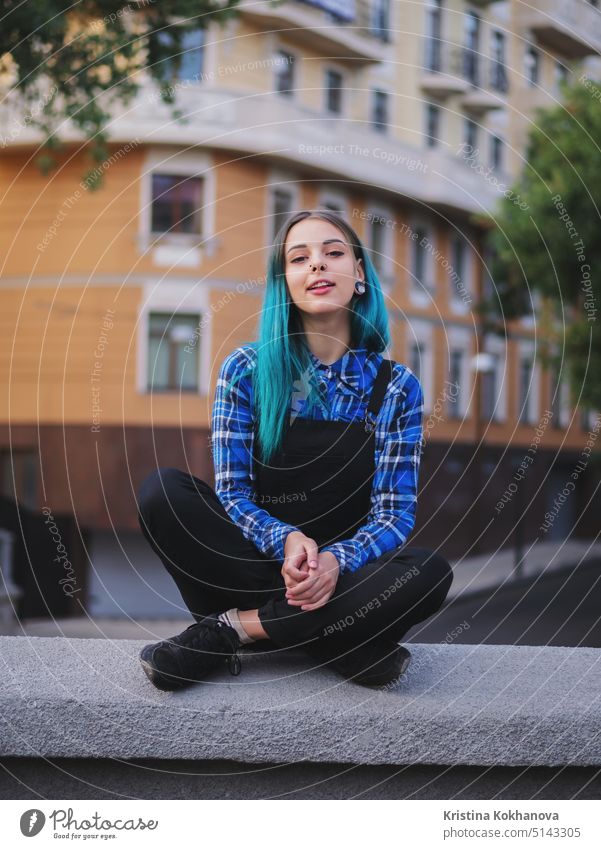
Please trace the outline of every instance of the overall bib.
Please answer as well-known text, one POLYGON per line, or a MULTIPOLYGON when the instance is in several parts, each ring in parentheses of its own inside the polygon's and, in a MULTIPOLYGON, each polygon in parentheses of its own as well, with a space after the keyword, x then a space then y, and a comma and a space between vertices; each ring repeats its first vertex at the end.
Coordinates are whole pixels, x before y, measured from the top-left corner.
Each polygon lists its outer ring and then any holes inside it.
POLYGON ((291 425, 287 422, 280 451, 271 459, 269 466, 256 461, 254 466, 257 503, 275 517, 296 527, 316 542, 319 548, 352 537, 365 522, 371 508, 371 494, 375 469, 375 428, 376 420, 392 376, 393 361, 384 359, 376 376, 364 418, 360 422, 330 421, 296 417, 291 425))

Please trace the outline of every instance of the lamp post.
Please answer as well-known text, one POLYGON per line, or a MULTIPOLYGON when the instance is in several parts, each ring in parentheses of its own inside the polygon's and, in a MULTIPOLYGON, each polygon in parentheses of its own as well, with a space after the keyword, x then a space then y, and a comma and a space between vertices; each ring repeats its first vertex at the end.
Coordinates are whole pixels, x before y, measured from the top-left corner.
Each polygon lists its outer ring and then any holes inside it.
MULTIPOLYGON (((481 444, 484 434, 483 424, 481 415, 482 395, 482 375, 494 371, 494 358, 489 352, 479 351, 470 359, 470 369, 474 375, 474 404, 473 408, 475 449, 474 458, 476 465, 474 503, 482 491, 481 460, 481 444)), ((481 548, 479 542, 477 548, 481 548)))

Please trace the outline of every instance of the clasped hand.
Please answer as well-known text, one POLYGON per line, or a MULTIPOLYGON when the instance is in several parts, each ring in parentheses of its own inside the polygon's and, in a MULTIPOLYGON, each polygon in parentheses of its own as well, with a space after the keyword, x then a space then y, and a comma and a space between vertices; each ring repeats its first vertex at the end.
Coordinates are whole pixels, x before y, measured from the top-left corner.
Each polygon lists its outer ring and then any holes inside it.
POLYGON ((319 553, 316 542, 300 532, 292 532, 286 538, 283 564, 281 572, 286 586, 286 598, 290 606, 298 606, 305 611, 313 610, 325 605, 334 592, 340 571, 339 562, 332 552, 319 553))

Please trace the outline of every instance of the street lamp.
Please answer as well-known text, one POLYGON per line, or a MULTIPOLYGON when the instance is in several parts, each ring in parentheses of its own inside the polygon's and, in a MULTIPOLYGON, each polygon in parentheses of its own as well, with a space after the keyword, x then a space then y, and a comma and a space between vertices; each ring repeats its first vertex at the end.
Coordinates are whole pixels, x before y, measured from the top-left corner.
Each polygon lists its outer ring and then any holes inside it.
MULTIPOLYGON (((474 476, 475 485, 474 504, 482 491, 481 472, 481 449, 480 445, 483 437, 483 432, 481 414, 482 380, 481 375, 494 371, 495 365, 494 357, 488 352, 480 351, 472 357, 469 363, 471 372, 474 374, 474 404, 473 408, 474 428, 475 449, 474 458, 476 465, 476 472, 474 476)), ((480 542, 476 547, 480 548, 480 542)))
POLYGON ((493 355, 487 352, 479 352, 470 359, 470 370, 475 374, 474 399, 474 427, 476 444, 479 445, 481 437, 481 379, 479 375, 493 372, 495 367, 495 360, 493 355))
MULTIPOLYGON (((475 386, 474 390, 475 404, 475 429, 477 472, 476 478, 477 488, 476 497, 482 490, 480 470, 481 465, 479 456, 480 444, 483 434, 481 411, 481 379, 480 375, 493 372, 495 368, 495 356, 487 352, 480 352, 471 359, 470 366, 475 375, 475 386)), ((518 485, 514 500, 514 575, 517 580, 523 575, 523 528, 522 524, 523 508, 523 501, 521 489, 518 485)), ((516 466, 516 462, 512 457, 511 462, 512 471, 516 466)))

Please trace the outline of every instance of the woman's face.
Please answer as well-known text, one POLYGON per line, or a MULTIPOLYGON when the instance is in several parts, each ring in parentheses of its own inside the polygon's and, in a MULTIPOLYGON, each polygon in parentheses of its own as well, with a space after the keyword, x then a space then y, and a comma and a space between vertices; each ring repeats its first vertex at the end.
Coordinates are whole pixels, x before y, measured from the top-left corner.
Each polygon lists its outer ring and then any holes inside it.
POLYGON ((357 260, 343 233, 335 225, 321 219, 309 218, 295 224, 288 232, 284 247, 284 268, 291 299, 302 312, 312 314, 332 313, 342 309, 347 309, 354 293, 355 280, 365 280, 362 260, 357 260), (333 285, 316 289, 310 288, 321 279, 333 285))

